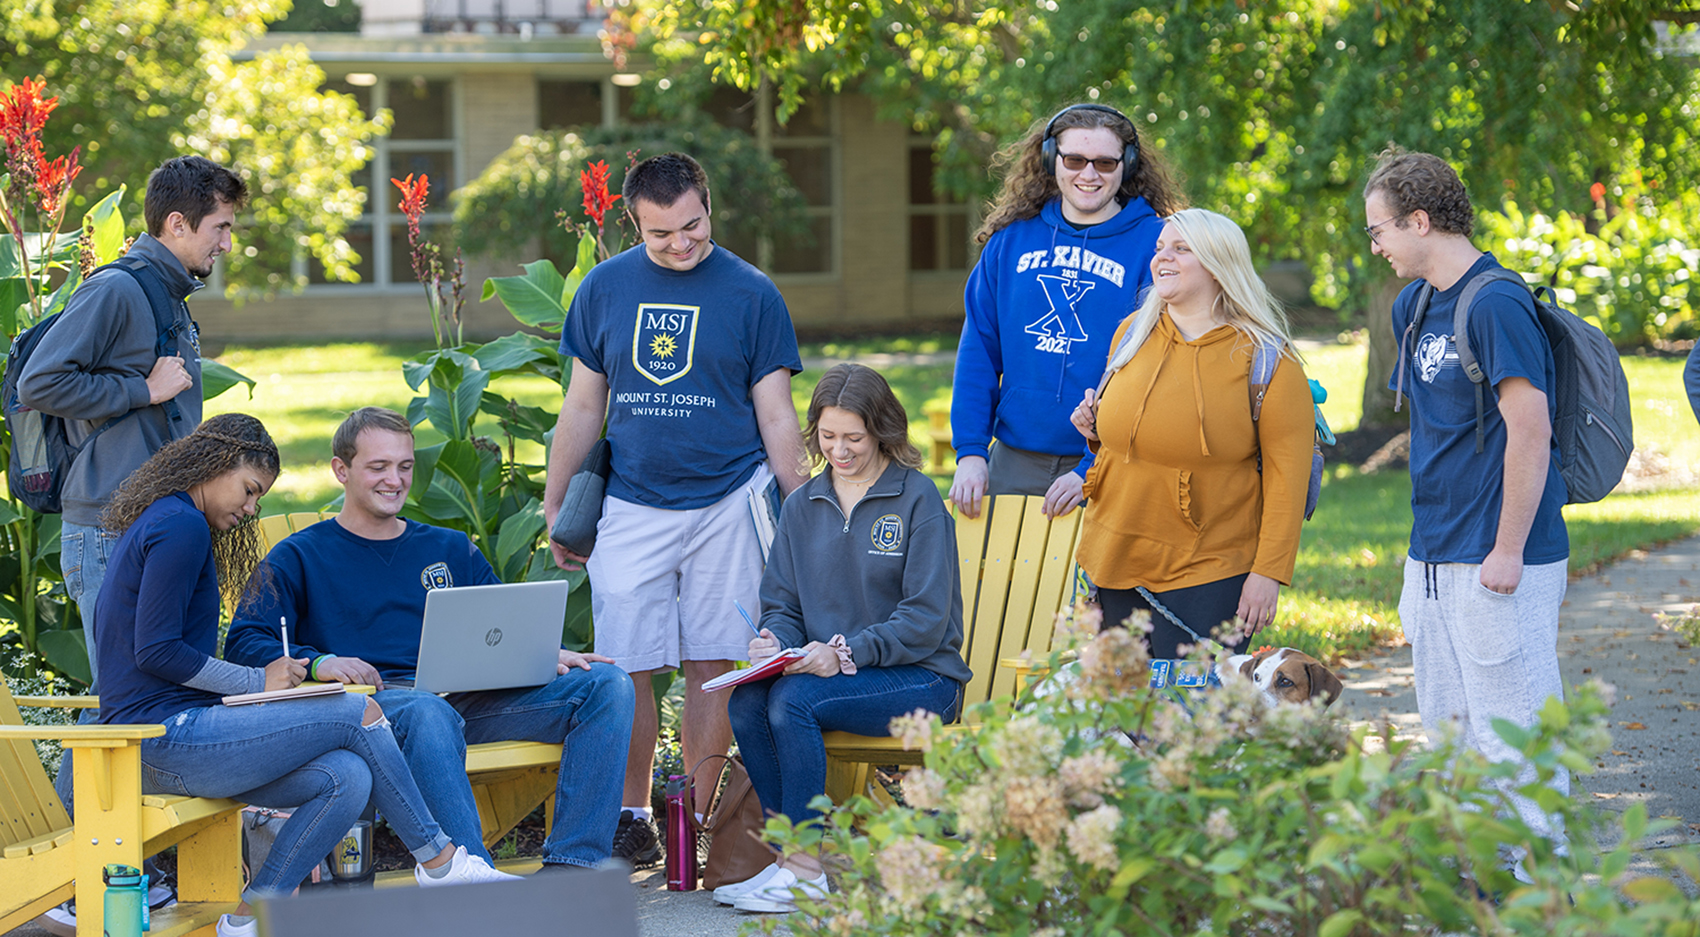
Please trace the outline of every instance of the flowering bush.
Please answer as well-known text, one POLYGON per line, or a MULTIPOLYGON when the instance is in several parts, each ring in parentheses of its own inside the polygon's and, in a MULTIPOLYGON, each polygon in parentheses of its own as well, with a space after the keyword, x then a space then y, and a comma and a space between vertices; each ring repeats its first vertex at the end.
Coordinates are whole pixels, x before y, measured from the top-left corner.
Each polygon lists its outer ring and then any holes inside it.
MULTIPOLYGON (((1561 769, 1584 773, 1609 741, 1601 688, 1583 686, 1569 705, 1551 700, 1534 729, 1498 728, 1536 766, 1537 779, 1515 790, 1565 820, 1573 838, 1567 856, 1522 824, 1510 803, 1516 770, 1443 745, 1427 750, 1394 736, 1392 726, 1348 734, 1338 719, 1315 707, 1266 708, 1244 682, 1188 697, 1186 707, 1144 688, 1149 668, 1141 642, 1115 628, 1081 647, 1078 680, 1018 709, 970 712, 978 730, 944 729, 927 713, 896 720, 892 733, 926 750, 926 765, 903 780, 906 805, 882 808, 860 797, 830 812, 822 825, 769 821, 768 837, 788 850, 821 849, 841 868, 837 890, 783 922, 794 933, 808 935, 1320 934, 1326 937, 1440 928, 1488 933, 1695 933, 1700 906, 1663 878, 1624 879, 1630 849, 1649 827, 1640 807, 1623 817, 1622 845, 1602 857, 1589 848, 1598 818, 1545 784, 1561 769), (1508 846, 1519 848, 1532 884, 1522 884, 1507 871, 1508 846)), ((1667 856, 1691 876, 1700 875, 1700 861, 1691 849, 1667 856)))

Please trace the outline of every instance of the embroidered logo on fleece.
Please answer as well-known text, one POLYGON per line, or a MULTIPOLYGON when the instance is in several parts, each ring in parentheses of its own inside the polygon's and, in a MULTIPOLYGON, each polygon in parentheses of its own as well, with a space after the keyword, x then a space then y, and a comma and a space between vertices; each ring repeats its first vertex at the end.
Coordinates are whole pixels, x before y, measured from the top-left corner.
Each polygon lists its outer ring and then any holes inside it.
POLYGON ((453 587, 452 577, 448 565, 444 562, 438 562, 425 567, 421 573, 421 584, 427 591, 453 587))
POLYGON ((670 304, 640 303, 633 335, 632 362, 638 372, 657 385, 664 385, 684 376, 691 370, 694 358, 694 341, 701 307, 670 304))
POLYGON ((871 540, 876 552, 889 555, 902 555, 896 552, 903 546, 903 520, 898 514, 887 514, 877 519, 871 529, 871 540))

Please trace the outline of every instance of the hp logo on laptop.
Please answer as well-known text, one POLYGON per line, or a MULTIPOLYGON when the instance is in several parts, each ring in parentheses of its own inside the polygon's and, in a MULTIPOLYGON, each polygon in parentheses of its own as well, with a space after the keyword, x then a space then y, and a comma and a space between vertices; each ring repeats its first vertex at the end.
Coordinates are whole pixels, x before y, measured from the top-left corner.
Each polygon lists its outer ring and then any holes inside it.
POLYGON ((489 646, 494 647, 502 641, 503 634, 500 628, 492 628, 487 633, 485 637, 485 643, 489 646))

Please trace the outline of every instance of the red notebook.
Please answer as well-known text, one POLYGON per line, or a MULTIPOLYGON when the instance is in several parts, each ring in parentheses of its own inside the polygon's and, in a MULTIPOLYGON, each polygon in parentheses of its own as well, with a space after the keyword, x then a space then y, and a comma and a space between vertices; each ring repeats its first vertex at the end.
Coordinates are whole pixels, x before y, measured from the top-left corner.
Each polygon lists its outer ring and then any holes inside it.
POLYGON ((705 682, 702 686, 703 691, 712 691, 745 683, 764 679, 777 675, 793 661, 805 657, 806 653, 800 649, 793 648, 780 651, 777 655, 749 668, 734 670, 705 682))

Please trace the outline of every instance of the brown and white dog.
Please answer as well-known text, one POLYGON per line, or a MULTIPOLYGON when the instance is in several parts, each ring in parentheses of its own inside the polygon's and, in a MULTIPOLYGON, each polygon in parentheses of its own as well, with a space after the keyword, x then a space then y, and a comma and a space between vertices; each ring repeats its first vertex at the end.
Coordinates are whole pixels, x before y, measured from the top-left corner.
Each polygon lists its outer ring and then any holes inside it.
POLYGON ((1317 698, 1322 699, 1324 707, 1330 706, 1339 696, 1343 688, 1342 682, 1332 671, 1315 659, 1293 648, 1264 648, 1251 655, 1231 655, 1217 673, 1221 679, 1247 679, 1257 687, 1266 703, 1271 707, 1284 703, 1301 704, 1317 698))

